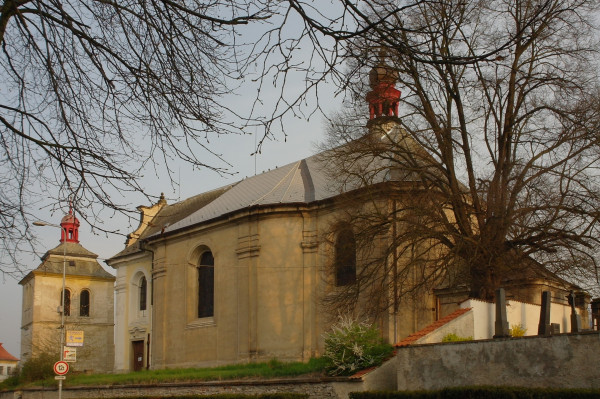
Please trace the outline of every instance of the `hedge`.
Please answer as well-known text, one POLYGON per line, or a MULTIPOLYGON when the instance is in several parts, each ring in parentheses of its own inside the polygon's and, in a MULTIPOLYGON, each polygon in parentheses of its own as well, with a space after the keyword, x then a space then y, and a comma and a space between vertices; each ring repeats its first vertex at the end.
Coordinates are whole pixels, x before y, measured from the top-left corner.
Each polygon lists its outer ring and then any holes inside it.
POLYGON ((411 391, 377 392, 353 392, 349 394, 349 399, 483 399, 583 399, 595 399, 600 398, 600 389, 563 389, 541 388, 503 387, 455 387, 432 391, 411 391))
POLYGON ((224 394, 202 395, 167 396, 148 396, 113 398, 114 399, 185 399, 308 399, 308 394, 288 393, 272 393, 270 394, 259 394, 255 395, 241 394, 224 394))

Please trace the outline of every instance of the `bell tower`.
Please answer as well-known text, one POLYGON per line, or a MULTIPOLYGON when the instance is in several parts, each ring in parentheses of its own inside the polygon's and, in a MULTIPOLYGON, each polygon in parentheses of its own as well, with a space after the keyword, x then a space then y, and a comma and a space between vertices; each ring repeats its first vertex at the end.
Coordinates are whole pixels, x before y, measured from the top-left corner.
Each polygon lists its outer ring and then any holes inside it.
POLYGON ((67 331, 82 332, 83 342, 77 342, 77 361, 70 366, 78 372, 112 372, 114 362, 114 287, 115 277, 106 271, 98 261, 98 256, 82 246, 79 241, 79 230, 80 224, 71 205, 68 213, 61 219, 60 224, 40 223, 41 226, 49 226, 61 230, 60 243, 54 248, 50 249, 44 254, 38 267, 28 273, 19 283, 23 288, 22 316, 21 321, 21 359, 25 361, 42 353, 58 354, 62 351, 61 344, 69 345, 67 331))

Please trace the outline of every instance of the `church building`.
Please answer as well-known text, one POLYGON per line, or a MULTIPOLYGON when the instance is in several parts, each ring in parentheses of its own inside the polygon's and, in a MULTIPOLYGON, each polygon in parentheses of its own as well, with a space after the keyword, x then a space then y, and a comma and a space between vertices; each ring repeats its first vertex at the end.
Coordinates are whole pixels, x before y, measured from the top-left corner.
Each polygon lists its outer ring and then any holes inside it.
MULTIPOLYGON (((163 196, 155 205, 138 207, 141 217, 139 227, 129 235, 124 249, 106 262, 116 270, 115 372, 153 368, 207 366, 264 359, 305 360, 323 353, 323 335, 338 316, 324 311, 322 299, 338 287, 355 282, 358 249, 354 245, 354 234, 350 226, 331 232, 350 194, 357 190, 350 184, 334 184, 328 172, 327 162, 318 154, 220 188, 169 205, 163 196), (333 261, 339 267, 329 268, 333 261)), ((377 134, 382 129, 394 129, 400 93, 386 77, 387 70, 373 71, 372 90, 368 97, 371 131, 377 134)), ((377 323, 388 341, 407 335, 435 320, 433 295, 403 308, 400 315, 381 317, 377 323)))
POLYGON ((61 333, 65 343, 75 355, 75 359, 66 359, 72 362, 69 368, 75 371, 100 373, 113 371, 114 337, 114 285, 115 277, 102 268, 97 259, 97 255, 84 248, 79 242, 79 221, 71 211, 61 219, 60 228, 60 244, 45 253, 39 266, 24 277, 19 283, 23 288, 22 318, 21 327, 21 360, 24 361, 42 354, 55 354, 58 359, 61 348, 61 333), (61 317, 64 312, 64 332, 61 328, 61 317), (60 306, 63 299, 63 272, 64 274, 64 306, 60 306), (69 336, 77 338, 70 343, 69 336))
MULTIPOLYGON (((401 204, 403 195, 411 195, 401 187, 415 186, 409 175, 382 165, 374 165, 373 183, 379 188, 366 194, 353 180, 336 181, 331 173, 332 166, 324 152, 220 188, 169 205, 163 196, 152 206, 140 206, 140 225, 128 237, 125 248, 106 262, 116 270, 115 372, 153 368, 198 367, 276 358, 283 360, 304 360, 324 354, 324 334, 339 315, 324 304, 344 288, 356 283, 361 264, 369 255, 356 242, 357 227, 340 221, 357 196, 378 194, 370 206, 387 208, 401 204), (395 187, 393 201, 386 189, 391 183, 395 187)), ((387 341, 393 343, 421 329, 454 310, 468 295, 468 291, 447 290, 436 293, 431 290, 419 297, 399 304, 374 320, 387 341)), ((400 93, 394 86, 397 76, 380 64, 370 74, 371 91, 366 97, 369 107, 368 140, 380 140, 391 134, 401 134, 397 116, 400 93)), ((370 296, 358 295, 357 306, 369 306, 370 296)))

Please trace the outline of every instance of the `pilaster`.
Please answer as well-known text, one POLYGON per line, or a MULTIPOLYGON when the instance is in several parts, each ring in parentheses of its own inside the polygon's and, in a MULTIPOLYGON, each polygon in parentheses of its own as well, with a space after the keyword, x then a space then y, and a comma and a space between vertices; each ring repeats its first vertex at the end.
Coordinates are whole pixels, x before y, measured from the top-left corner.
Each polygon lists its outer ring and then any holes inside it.
POLYGON ((315 356, 318 349, 318 330, 317 293, 317 265, 318 243, 318 233, 316 225, 316 219, 311 212, 302 212, 303 224, 302 240, 301 244, 303 256, 303 358, 306 360, 315 356))
POLYGON ((151 341, 151 351, 153 359, 153 365, 162 365, 166 364, 166 355, 168 348, 168 307, 168 300, 169 294, 167 291, 167 269, 166 260, 164 256, 164 247, 158 249, 154 252, 155 256, 153 263, 152 273, 151 308, 153 312, 151 324, 151 329, 153 338, 151 341))
POLYGON ((259 228, 259 221, 257 215, 249 215, 246 220, 238 224, 238 241, 236 251, 238 262, 237 275, 236 275, 238 298, 238 312, 239 316, 238 325, 238 357, 252 360, 257 357, 259 350, 258 341, 258 259, 260 251, 259 228))

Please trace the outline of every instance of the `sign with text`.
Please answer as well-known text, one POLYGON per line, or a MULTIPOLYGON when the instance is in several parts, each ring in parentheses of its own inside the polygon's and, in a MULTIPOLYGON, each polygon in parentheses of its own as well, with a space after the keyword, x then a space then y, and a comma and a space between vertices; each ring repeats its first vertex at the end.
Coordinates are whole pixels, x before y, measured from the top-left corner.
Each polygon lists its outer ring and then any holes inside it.
POLYGON ((84 331, 67 331, 66 336, 66 346, 72 347, 83 346, 84 338, 84 331))
POLYGON ((54 373, 60 376, 67 374, 69 367, 68 363, 67 363, 63 361, 59 361, 54 364, 54 373))
POLYGON ((66 345, 63 349, 63 360, 67 362, 76 362, 76 351, 77 351, 75 347, 68 347, 66 345))

